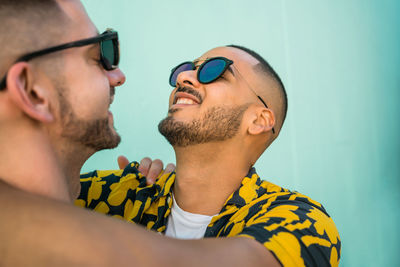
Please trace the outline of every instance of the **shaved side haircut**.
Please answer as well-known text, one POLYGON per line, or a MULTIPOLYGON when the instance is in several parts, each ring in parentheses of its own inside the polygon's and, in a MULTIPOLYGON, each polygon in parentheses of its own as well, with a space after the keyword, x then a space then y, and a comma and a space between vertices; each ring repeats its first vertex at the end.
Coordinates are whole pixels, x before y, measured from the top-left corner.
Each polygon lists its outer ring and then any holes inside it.
POLYGON ((5 75, 8 69, 20 55, 31 52, 56 44, 63 34, 61 25, 67 24, 67 18, 63 11, 55 0, 0 0, 0 42, 2 45, 0 52, 0 76, 5 75))
POLYGON ((230 44, 225 47, 230 47, 239 49, 247 53, 259 61, 259 63, 254 68, 255 71, 260 72, 265 75, 271 78, 275 82, 277 86, 276 86, 279 92, 279 97, 281 105, 279 105, 279 114, 281 114, 280 119, 280 129, 281 129, 285 120, 288 106, 288 102, 287 95, 284 85, 279 76, 271 66, 264 58, 254 51, 248 48, 242 46, 230 44))

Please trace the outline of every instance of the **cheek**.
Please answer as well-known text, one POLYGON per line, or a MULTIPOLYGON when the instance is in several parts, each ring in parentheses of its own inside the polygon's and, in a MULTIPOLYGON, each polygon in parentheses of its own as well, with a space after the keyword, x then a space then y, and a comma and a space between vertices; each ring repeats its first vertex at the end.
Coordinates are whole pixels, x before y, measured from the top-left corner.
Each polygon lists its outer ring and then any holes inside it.
POLYGON ((174 89, 171 93, 169 99, 169 105, 170 107, 173 103, 175 93, 176 89, 174 89))
POLYGON ((107 115, 109 106, 110 98, 110 87, 106 80, 103 76, 99 75, 93 75, 93 73, 83 73, 80 75, 80 79, 76 79, 69 85, 71 93, 70 95, 75 115, 81 118, 98 118, 103 117, 107 115))
POLYGON ((218 86, 218 87, 209 88, 206 92, 206 93, 203 104, 214 106, 229 105, 227 106, 236 105, 238 102, 238 97, 237 97, 232 89, 227 87, 218 86))
POLYGON ((82 54, 81 50, 77 49, 71 49, 64 58, 64 69, 63 73, 65 85, 68 91, 67 96, 70 102, 74 112, 77 117, 85 119, 101 118, 102 117, 107 116, 110 98, 110 84, 105 72, 99 65, 87 60, 89 59, 82 54))

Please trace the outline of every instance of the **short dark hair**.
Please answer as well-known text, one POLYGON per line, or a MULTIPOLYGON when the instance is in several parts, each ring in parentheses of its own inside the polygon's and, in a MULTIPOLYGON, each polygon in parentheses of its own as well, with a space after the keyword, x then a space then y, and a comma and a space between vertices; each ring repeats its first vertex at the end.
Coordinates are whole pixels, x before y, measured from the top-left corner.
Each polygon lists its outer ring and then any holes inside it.
POLYGON ((239 49, 247 53, 256 59, 260 62, 260 68, 262 72, 263 72, 269 76, 277 83, 281 98, 282 102, 282 118, 281 125, 280 129, 282 127, 285 120, 288 107, 288 103, 287 94, 283 83, 280 77, 279 76, 271 66, 264 58, 254 51, 246 47, 232 44, 230 45, 225 46, 227 47, 231 47, 239 49))
POLYGON ((56 0, 0 0, 0 26, 0 42, 3 46, 0 52, 0 76, 4 75, 5 69, 14 60, 22 54, 36 50, 53 44, 62 36, 64 28, 59 26, 66 23, 66 16, 56 0))

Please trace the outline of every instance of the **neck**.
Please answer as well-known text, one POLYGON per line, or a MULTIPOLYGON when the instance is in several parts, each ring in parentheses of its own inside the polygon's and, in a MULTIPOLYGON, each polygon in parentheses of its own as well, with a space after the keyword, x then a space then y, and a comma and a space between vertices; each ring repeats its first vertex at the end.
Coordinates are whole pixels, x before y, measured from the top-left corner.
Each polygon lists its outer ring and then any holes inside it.
POLYGON ((70 197, 74 201, 79 195, 81 187, 80 186, 80 175, 81 169, 83 165, 86 161, 94 152, 86 147, 68 142, 57 148, 58 154, 57 156, 59 160, 61 170, 65 177, 69 191, 70 197), (75 149, 71 149, 71 147, 75 147, 75 149))
POLYGON ((212 215, 219 213, 230 194, 237 190, 240 185, 242 180, 248 172, 251 167, 244 154, 245 148, 233 145, 233 141, 224 141, 185 147, 175 147, 176 159, 176 180, 174 186, 174 196, 179 206, 186 211, 199 214, 212 215))
POLYGON ((15 127, 9 127, 1 129, 0 136, 0 160, 3 164, 0 164, 0 179, 9 184, 21 190, 51 198, 66 202, 72 202, 73 200, 68 180, 65 169, 52 144, 46 130, 37 126, 17 124, 16 122, 15 127))

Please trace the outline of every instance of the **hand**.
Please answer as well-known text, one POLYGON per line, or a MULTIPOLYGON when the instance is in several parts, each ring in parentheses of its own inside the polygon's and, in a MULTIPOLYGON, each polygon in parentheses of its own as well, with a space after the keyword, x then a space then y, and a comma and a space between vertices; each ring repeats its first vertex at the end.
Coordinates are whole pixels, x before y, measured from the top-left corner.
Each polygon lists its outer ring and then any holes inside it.
MULTIPOLYGON (((158 177, 164 173, 169 173, 174 171, 175 169, 175 165, 171 163, 167 164, 166 168, 163 171, 163 163, 161 160, 157 159, 156 158, 153 162, 149 157, 145 157, 140 161, 139 170, 145 177, 146 175, 146 182, 149 186, 150 185, 154 183, 158 177)), ((124 156, 119 156, 117 161, 120 169, 124 169, 129 163, 129 160, 124 156)))

